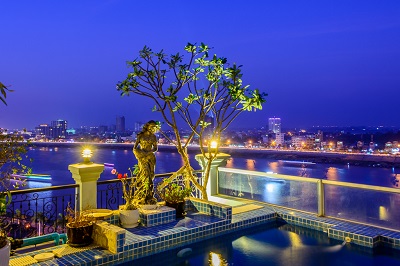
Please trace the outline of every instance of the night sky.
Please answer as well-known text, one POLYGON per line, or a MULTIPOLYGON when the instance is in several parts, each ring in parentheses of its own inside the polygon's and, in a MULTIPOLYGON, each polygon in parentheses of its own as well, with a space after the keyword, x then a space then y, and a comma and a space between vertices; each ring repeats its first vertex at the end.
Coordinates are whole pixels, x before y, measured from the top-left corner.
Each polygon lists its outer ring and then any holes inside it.
POLYGON ((266 125, 268 117, 281 117, 283 127, 338 126, 400 126, 400 0, 376 1, 264 1, 258 0, 228 1, 135 1, 131 0, 97 1, 14 1, 0 2, 0 81, 15 91, 7 96, 8 106, 0 105, 0 128, 33 128, 37 125, 59 119, 67 120, 70 127, 108 125, 115 124, 116 115, 124 115, 128 129, 134 122, 160 118, 150 110, 153 104, 137 96, 121 97, 115 88, 117 83, 125 78, 127 72, 126 61, 136 58, 140 49, 146 44, 156 51, 162 49, 169 54, 181 52, 187 43, 203 42, 214 48, 213 52, 243 66, 243 82, 268 93, 267 102, 262 111, 244 114, 236 120, 235 127, 260 127, 266 125))

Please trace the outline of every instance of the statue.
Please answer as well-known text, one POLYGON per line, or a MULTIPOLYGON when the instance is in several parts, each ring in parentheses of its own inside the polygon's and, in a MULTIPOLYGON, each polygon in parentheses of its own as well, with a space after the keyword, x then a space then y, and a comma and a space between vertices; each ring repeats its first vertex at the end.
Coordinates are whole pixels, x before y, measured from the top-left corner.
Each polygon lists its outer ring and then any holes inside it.
POLYGON ((157 144, 157 140, 155 134, 158 130, 158 126, 155 121, 151 120, 144 125, 142 130, 137 136, 137 138, 133 148, 133 152, 138 161, 138 166, 139 170, 136 177, 137 179, 137 183, 135 195, 135 199, 141 204, 152 205, 156 204, 158 202, 154 196, 154 186, 153 181, 155 177, 155 172, 156 158, 154 153, 158 150, 157 144))

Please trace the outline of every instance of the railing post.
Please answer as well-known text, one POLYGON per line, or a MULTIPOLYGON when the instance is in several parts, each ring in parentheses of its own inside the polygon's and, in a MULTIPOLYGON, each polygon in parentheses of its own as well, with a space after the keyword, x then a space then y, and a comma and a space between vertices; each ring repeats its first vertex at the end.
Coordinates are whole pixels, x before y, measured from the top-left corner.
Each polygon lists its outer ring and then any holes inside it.
MULTIPOLYGON (((210 196, 218 194, 218 177, 217 179, 218 171, 218 167, 221 166, 225 166, 227 162, 227 161, 231 156, 228 154, 222 153, 218 153, 216 158, 211 162, 211 166, 207 187, 206 186, 207 195, 210 196)), ((207 166, 207 161, 202 154, 198 154, 194 157, 199 163, 202 168, 203 172, 203 176, 205 170, 207 166)))
POLYGON ((318 216, 320 217, 325 216, 325 202, 324 189, 324 185, 322 180, 320 178, 317 183, 317 187, 318 205, 318 216))
POLYGON ((72 177, 79 186, 79 210, 82 210, 88 207, 93 208, 97 208, 97 181, 104 169, 104 165, 100 164, 90 163, 79 163, 77 164, 73 164, 69 165, 68 170, 72 173, 72 177))

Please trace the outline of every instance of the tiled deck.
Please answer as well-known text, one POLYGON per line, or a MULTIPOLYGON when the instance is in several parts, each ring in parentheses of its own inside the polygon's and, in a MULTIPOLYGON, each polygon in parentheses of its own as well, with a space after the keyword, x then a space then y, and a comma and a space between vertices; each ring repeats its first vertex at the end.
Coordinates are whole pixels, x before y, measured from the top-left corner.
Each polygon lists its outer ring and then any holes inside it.
MULTIPOLYGON (((114 254, 96 246, 78 253, 71 254, 45 262, 37 263, 32 265, 113 265, 149 255, 184 246, 196 242, 257 225, 273 223, 280 221, 309 228, 327 233, 330 238, 346 241, 362 246, 371 248, 382 245, 396 249, 400 249, 400 232, 393 231, 325 218, 299 212, 290 211, 279 208, 273 208, 258 202, 238 199, 210 197, 212 201, 218 202, 211 206, 204 202, 198 202, 189 208, 194 208, 201 212, 189 212, 186 218, 165 224, 148 227, 139 227, 127 230, 121 252, 114 254), (215 216, 210 216, 203 213, 211 213, 215 216), (237 214, 235 210, 239 210, 237 214)), ((55 247, 35 252, 31 252, 20 256, 33 255, 38 253, 51 252, 55 247)))

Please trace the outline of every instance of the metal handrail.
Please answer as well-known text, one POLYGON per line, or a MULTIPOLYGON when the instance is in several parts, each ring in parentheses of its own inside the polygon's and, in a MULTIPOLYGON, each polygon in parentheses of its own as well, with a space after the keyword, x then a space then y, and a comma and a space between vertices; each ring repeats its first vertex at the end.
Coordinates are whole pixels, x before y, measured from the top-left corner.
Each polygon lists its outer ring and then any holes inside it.
POLYGON ((42 188, 20 189, 22 190, 13 190, 9 192, 13 195, 14 195, 30 193, 34 193, 48 191, 65 189, 72 188, 76 188, 80 186, 77 184, 73 184, 71 185, 52 186, 48 187, 42 188))
MULTIPOLYGON (((111 180, 106 180, 98 181, 97 183, 98 185, 107 184, 121 181, 118 179, 109 179, 111 180)), ((172 173, 165 173, 159 174, 155 174, 155 178, 157 178, 166 177, 171 175, 174 173, 170 172, 172 173)), ((134 177, 128 177, 128 179, 130 179, 135 177, 137 176, 132 176, 134 177)))

